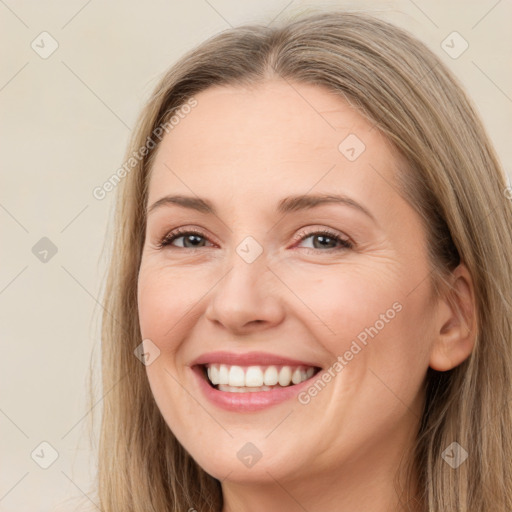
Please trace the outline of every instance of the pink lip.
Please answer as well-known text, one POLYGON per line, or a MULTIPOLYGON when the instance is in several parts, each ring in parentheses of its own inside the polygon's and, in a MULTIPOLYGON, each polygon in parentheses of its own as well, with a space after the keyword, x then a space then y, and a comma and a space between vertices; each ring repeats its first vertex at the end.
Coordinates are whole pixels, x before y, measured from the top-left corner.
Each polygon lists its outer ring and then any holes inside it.
POLYGON ((198 365, 213 364, 217 363, 221 364, 245 366, 256 365, 265 366, 269 365, 304 366, 309 367, 318 366, 312 363, 263 352, 252 352, 240 354, 224 351, 217 351, 204 354, 193 361, 190 366, 198 365))
POLYGON ((309 379, 299 384, 275 389, 269 391, 253 392, 228 392, 220 391, 211 386, 200 366, 194 366, 192 370, 198 380, 199 387, 207 399, 215 405, 225 410, 238 413, 259 411, 297 397, 298 393, 311 385, 313 379, 318 378, 316 373, 309 379))

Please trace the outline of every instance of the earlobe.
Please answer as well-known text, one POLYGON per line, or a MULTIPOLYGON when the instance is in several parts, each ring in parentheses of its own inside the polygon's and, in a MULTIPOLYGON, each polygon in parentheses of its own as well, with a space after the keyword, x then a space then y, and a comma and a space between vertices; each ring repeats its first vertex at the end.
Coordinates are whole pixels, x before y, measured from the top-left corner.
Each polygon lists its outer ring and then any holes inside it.
POLYGON ((475 296, 472 278, 466 266, 462 263, 452 272, 450 281, 452 285, 439 300, 435 322, 435 337, 432 342, 430 357, 430 367, 438 371, 447 371, 459 365, 470 356, 475 344, 477 332, 477 322, 475 296))

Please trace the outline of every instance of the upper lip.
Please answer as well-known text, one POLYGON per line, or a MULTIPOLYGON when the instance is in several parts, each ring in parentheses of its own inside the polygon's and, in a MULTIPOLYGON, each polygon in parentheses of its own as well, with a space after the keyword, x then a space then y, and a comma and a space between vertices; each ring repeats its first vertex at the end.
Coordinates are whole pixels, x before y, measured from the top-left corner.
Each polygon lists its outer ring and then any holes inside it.
POLYGON ((245 366, 267 366, 271 365, 296 366, 319 367, 313 363, 290 358, 284 356, 262 352, 257 352, 237 353, 225 351, 216 351, 203 354, 191 362, 191 366, 197 365, 216 364, 221 364, 245 366))

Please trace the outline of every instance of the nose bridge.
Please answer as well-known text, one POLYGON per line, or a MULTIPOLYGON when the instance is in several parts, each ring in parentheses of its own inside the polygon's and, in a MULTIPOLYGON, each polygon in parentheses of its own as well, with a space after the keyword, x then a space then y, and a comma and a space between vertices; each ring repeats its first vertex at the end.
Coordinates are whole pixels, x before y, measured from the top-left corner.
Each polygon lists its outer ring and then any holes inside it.
POLYGON ((261 288, 264 284, 267 278, 266 274, 268 274, 266 254, 261 244, 252 236, 246 236, 239 244, 235 246, 228 263, 229 267, 228 272, 219 284, 218 289, 223 294, 229 294, 232 300, 231 294, 236 294, 244 301, 255 302, 261 294, 261 288))
POLYGON ((269 284, 268 280, 273 278, 273 274, 267 269, 267 259, 262 245, 252 236, 246 236, 235 248, 229 259, 229 269, 216 286, 207 309, 207 316, 211 321, 216 321, 233 330, 240 330, 249 324, 276 323, 282 314, 281 305, 278 297, 269 292, 269 284))

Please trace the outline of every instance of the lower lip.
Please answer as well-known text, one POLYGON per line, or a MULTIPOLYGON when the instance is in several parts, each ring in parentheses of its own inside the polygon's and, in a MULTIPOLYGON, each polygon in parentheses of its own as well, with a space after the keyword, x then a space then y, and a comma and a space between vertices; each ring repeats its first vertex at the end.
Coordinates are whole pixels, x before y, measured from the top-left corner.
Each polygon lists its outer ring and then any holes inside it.
POLYGON ((317 374, 314 375, 309 379, 298 384, 280 388, 276 388, 268 391, 254 392, 229 392, 221 391, 211 386, 201 368, 195 367, 191 369, 199 380, 199 385, 205 397, 218 407, 226 410, 240 412, 249 412, 258 411, 297 397, 298 393, 311 384, 311 380, 315 378, 317 374))

